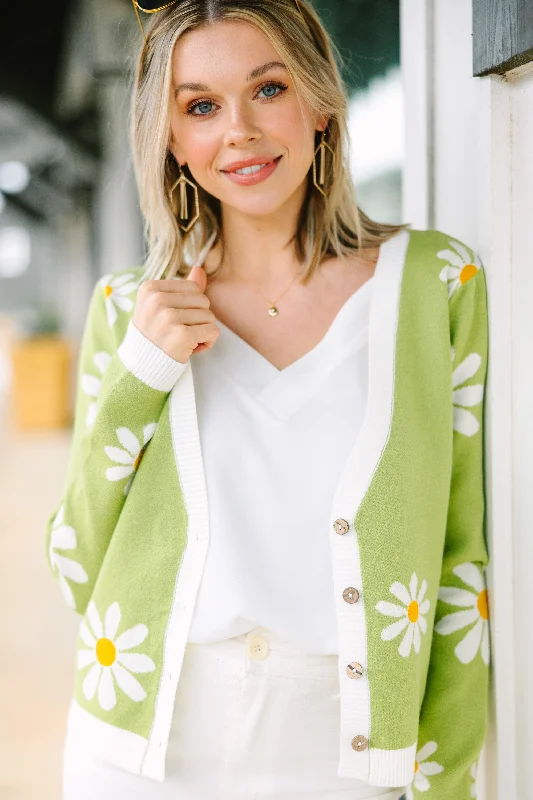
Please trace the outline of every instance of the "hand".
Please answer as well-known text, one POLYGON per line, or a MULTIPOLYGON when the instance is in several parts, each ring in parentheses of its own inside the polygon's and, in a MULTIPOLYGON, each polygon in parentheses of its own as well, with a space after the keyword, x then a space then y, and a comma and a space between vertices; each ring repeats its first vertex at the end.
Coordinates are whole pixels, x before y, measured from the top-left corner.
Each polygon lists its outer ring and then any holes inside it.
POLYGON ((207 282, 207 276, 203 267, 193 267, 187 279, 173 279, 149 280, 142 283, 138 291, 133 323, 142 334, 175 360, 184 363, 189 359, 190 355, 212 347, 219 334, 219 329, 214 321, 215 317, 210 308, 210 300, 204 293, 207 282))

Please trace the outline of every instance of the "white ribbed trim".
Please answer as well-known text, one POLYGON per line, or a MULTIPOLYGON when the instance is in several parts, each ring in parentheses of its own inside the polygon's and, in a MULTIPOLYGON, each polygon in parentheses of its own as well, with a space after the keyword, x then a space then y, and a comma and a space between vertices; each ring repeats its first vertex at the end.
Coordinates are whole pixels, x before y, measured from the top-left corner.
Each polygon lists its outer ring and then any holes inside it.
POLYGON ((366 413, 359 434, 341 475, 333 500, 329 532, 332 551, 333 577, 338 627, 340 700, 341 715, 339 777, 354 777, 376 785, 400 786, 412 780, 414 759, 409 763, 403 751, 354 750, 351 744, 353 737, 361 735, 370 740, 371 725, 370 710, 370 687, 366 671, 367 659, 367 639, 365 615, 365 594, 361 571, 359 544, 353 523, 360 505, 367 491, 388 439, 392 417, 394 385, 394 369, 399 300, 404 264, 410 231, 403 231, 381 245, 380 253, 375 270, 369 322, 369 383, 366 413), (354 605, 343 600, 343 590, 354 586, 360 593, 360 599, 354 605), (346 673, 347 664, 358 662, 363 666, 363 675, 356 680, 346 673), (350 527, 346 534, 336 534, 333 525, 337 518, 346 520, 350 527), (407 762, 410 780, 403 780, 407 762), (378 755, 386 752, 389 762, 378 755), (397 780, 396 772, 401 773, 402 780, 397 780), (391 758, 391 752, 400 754, 391 758))
POLYGON ((187 514, 187 543, 177 575, 173 603, 166 629, 161 680, 155 704, 154 718, 146 754, 142 767, 142 775, 161 781, 165 779, 165 759, 177 688, 196 599, 207 555, 209 532, 207 494, 197 418, 192 369, 188 361, 184 374, 172 391, 170 397, 170 422, 174 452, 187 514))
POLYGON ((407 786, 413 781, 417 742, 409 747, 396 750, 389 750, 370 748, 370 771, 368 784, 378 786, 407 786))
MULTIPOLYGON (((162 754, 159 758, 159 767, 154 764, 155 772, 147 768, 147 761, 141 765, 147 751, 148 742, 145 738, 126 730, 114 726, 94 716, 79 705, 76 700, 72 698, 67 721, 67 735, 65 744, 81 750, 86 749, 118 767, 136 775, 144 775, 160 782, 164 782, 164 753, 166 749, 166 743, 162 754)), ((403 750, 389 751, 370 748, 370 766, 371 770, 368 782, 371 785, 386 786, 407 786, 411 783, 416 752, 416 744, 403 750)), ((399 795, 391 793, 390 800, 395 800, 399 795)))
POLYGON ((117 352, 121 360, 129 371, 151 388, 164 392, 170 392, 184 371, 188 362, 183 363, 174 359, 152 342, 137 329, 132 320, 130 320, 126 334, 117 352))
POLYGON ((145 754, 148 742, 144 737, 126 730, 114 726, 96 717, 80 706, 73 697, 70 707, 67 720, 67 739, 75 748, 86 749, 111 762, 115 765, 134 774, 140 775, 142 760, 145 754))

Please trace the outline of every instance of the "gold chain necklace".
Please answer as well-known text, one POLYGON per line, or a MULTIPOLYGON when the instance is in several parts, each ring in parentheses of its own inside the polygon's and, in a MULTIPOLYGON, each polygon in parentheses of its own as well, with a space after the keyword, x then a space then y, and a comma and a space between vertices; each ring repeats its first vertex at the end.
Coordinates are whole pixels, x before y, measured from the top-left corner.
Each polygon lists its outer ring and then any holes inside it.
MULTIPOLYGON (((288 290, 301 276, 297 275, 294 279, 289 285, 275 301, 268 301, 269 306, 268 309, 268 314, 273 317, 278 315, 279 312, 276 304, 279 300, 288 290)), ((246 283, 250 283, 250 282, 238 275, 235 276, 246 283)), ((257 290, 253 287, 256 293, 260 294, 257 290)))

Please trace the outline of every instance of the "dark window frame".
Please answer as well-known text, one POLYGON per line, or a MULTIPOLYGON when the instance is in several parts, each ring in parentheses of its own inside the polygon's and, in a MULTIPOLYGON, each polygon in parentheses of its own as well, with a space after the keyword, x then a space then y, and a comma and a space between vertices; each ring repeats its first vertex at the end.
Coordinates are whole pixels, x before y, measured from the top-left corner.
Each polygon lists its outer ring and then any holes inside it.
POLYGON ((533 0, 473 0, 473 75, 477 77, 490 74, 502 74, 533 60, 533 0))

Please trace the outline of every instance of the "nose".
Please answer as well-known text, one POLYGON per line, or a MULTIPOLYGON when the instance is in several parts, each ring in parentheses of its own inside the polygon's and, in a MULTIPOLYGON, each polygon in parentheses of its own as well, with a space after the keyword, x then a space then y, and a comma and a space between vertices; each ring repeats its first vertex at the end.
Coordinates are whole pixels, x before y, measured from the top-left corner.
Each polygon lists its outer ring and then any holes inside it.
POLYGON ((224 145, 242 145, 246 143, 250 140, 255 140, 261 138, 261 132, 256 122, 252 111, 240 105, 235 107, 231 110, 227 128, 225 133, 224 140, 224 145))

